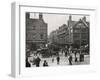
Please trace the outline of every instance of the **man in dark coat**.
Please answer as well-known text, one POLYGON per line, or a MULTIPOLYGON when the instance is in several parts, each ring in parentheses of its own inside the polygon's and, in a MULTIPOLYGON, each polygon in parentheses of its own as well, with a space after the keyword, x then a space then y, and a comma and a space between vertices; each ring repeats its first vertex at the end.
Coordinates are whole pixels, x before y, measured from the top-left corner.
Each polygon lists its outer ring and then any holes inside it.
POLYGON ((39 67, 40 66, 40 62, 41 60, 38 56, 35 61, 36 67, 39 67))
POLYGON ((65 57, 67 57, 67 53, 68 54, 66 50, 65 55, 65 57))
POLYGON ((77 59, 77 55, 76 57, 77 53, 77 52, 74 51, 75 58, 75 62, 79 61, 77 59))
POLYGON ((84 54, 81 53, 80 56, 80 62, 84 61, 84 54))
POLYGON ((70 54, 69 59, 69 65, 72 65, 72 56, 70 54))
POLYGON ((60 61, 60 57, 58 55, 57 59, 57 63, 58 65, 60 61))
POLYGON ((30 63, 28 62, 28 58, 26 58, 26 67, 31 67, 30 63))

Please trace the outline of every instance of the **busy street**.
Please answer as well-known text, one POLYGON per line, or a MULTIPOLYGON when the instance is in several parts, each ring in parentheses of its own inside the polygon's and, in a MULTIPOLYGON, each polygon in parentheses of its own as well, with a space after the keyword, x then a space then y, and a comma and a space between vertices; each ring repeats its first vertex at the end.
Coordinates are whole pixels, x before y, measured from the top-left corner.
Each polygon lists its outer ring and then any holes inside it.
POLYGON ((26 12, 26 49, 26 59, 25 57, 26 65, 24 66, 29 67, 43 67, 58 66, 75 65, 85 65, 90 64, 90 50, 89 33, 89 26, 90 22, 89 20, 89 16, 83 15, 63 14, 56 14, 38 13, 34 13, 26 12), (51 21, 54 20, 54 22, 51 21), (52 17, 53 19, 50 18, 52 17))
MULTIPOLYGON (((75 56, 76 55, 72 54, 72 64, 69 63, 69 56, 66 56, 63 54, 59 56, 59 65, 57 62, 57 57, 55 56, 47 58, 40 57, 42 56, 40 55, 39 54, 40 62, 38 67, 43 67, 45 66, 43 65, 45 60, 47 63, 48 68, 50 66, 58 66, 71 65, 82 65, 86 64, 84 65, 89 64, 90 60, 90 56, 88 55, 84 55, 84 60, 82 61, 80 61, 80 57, 81 56, 77 55, 77 61, 75 61, 75 56)), ((34 61, 37 57, 33 55, 31 55, 28 59, 29 63, 30 61, 31 67, 36 67, 36 63, 35 65, 34 61)))

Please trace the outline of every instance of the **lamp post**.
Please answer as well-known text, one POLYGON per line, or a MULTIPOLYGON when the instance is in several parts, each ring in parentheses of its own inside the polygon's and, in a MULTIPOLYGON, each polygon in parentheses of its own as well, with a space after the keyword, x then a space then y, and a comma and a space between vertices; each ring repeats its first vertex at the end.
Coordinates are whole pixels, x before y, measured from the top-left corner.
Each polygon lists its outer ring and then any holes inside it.
POLYGON ((80 55, 81 53, 81 40, 82 42, 81 37, 81 25, 80 28, 80 55))

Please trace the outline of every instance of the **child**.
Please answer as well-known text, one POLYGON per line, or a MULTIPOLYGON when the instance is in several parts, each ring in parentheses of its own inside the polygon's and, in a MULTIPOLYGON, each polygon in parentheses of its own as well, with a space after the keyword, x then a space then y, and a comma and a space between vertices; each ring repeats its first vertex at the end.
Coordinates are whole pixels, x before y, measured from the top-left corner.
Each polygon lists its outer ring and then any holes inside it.
POLYGON ((46 67, 44 66, 48 66, 48 64, 46 60, 44 60, 43 66, 46 67))

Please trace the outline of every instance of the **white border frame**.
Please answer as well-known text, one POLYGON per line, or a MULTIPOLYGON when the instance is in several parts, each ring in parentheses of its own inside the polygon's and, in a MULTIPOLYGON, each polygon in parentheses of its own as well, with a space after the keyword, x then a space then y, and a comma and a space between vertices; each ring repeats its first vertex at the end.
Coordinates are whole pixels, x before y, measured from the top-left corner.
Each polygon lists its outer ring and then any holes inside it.
POLYGON ((96 26, 95 19, 96 21, 96 9, 92 8, 89 9, 80 7, 81 8, 69 7, 69 6, 66 8, 58 7, 54 7, 32 6, 32 4, 20 3, 12 3, 12 34, 11 32, 12 38, 12 53, 11 58, 12 56, 11 68, 11 72, 12 76, 17 77, 23 76, 27 76, 44 75, 50 75, 59 74, 74 73, 78 73, 82 72, 82 73, 86 72, 97 71, 95 70, 96 68, 96 54, 93 53, 97 52, 94 50, 95 42, 96 41, 94 37, 95 37, 96 33, 96 28, 93 26, 96 26), (91 55, 90 60, 90 65, 85 65, 71 66, 65 67, 67 66, 59 67, 55 67, 41 68, 43 67, 39 68, 30 68, 26 69, 25 66, 25 54, 24 56, 25 52, 25 14, 26 10, 28 12, 41 12, 56 13, 75 14, 79 13, 77 14, 89 14, 90 16, 90 57, 91 55), (91 54, 92 52, 93 54, 91 54))

